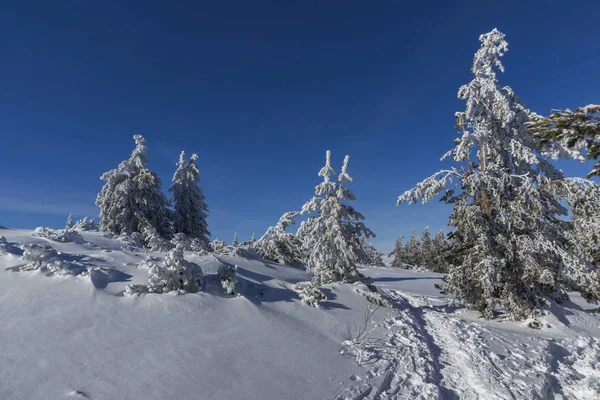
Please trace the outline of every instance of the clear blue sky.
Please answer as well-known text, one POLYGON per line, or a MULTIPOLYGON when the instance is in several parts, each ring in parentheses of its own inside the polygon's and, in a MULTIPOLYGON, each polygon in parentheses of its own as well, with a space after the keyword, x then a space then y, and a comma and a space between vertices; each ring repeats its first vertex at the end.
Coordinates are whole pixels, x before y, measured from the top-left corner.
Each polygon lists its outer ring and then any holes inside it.
MULTIPOLYGON (((504 60, 506 71, 500 83, 512 86, 529 108, 540 113, 600 101, 600 31, 596 1, 412 2, 388 1, 260 1, 130 2, 61 0, 57 1, 7 1, 0 4, 0 144, 0 224, 12 227, 62 226, 67 214, 96 216, 95 197, 102 185, 99 176, 129 156, 134 144, 132 135, 139 132, 147 138, 151 169, 157 172, 168 189, 180 150, 198 153, 203 187, 211 210, 209 225, 213 235, 230 241, 235 230, 242 241, 255 232, 259 235, 285 211, 298 209, 312 196, 326 149, 331 149, 334 168, 338 170, 345 154, 350 154, 349 173, 354 176, 355 207, 367 217, 367 224, 379 235, 374 244, 387 252, 397 236, 429 225, 433 231, 445 227, 451 207, 440 203, 395 207, 396 196, 441 167, 439 157, 454 144, 454 112, 465 107, 455 96, 460 85, 469 82, 472 57, 478 46, 478 35, 496 27, 506 34, 510 50, 504 60)), ((564 169, 571 174, 584 174, 591 166, 565 162, 564 169)))

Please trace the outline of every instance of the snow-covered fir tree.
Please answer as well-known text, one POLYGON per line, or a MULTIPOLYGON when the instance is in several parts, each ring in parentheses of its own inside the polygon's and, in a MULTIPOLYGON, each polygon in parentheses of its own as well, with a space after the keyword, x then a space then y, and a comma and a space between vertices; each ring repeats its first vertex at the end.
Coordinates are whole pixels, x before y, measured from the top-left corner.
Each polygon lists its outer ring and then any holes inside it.
POLYGON ((362 250, 361 237, 369 238, 376 236, 363 224, 364 216, 356 211, 352 206, 345 204, 343 200, 356 200, 355 195, 344 185, 352 180, 347 171, 349 156, 345 157, 341 172, 338 177, 338 183, 331 181, 331 176, 335 174, 330 164, 330 151, 326 151, 326 164, 320 171, 318 175, 323 177, 323 182, 316 186, 315 190, 316 196, 303 205, 302 214, 317 213, 301 224, 298 234, 308 255, 306 266, 308 270, 313 270, 314 275, 313 282, 318 286, 332 282, 349 281, 355 281, 358 277, 357 264, 360 260, 360 255, 362 250))
POLYGON ((429 227, 426 227, 423 232, 420 239, 420 248, 419 261, 418 265, 422 267, 429 267, 431 262, 431 257, 434 250, 430 231, 429 227))
POLYGON ((445 236, 443 231, 437 232, 432 241, 430 253, 427 257, 427 268, 434 272, 447 273, 449 269, 449 262, 451 249, 445 236))
POLYGON ((413 231, 410 241, 405 244, 402 236, 398 238, 394 251, 389 255, 394 257, 392 266, 403 268, 423 268, 431 271, 444 273, 448 270, 450 251, 448 243, 443 232, 438 232, 432 240, 431 235, 427 226, 421 236, 415 231, 413 231))
POLYGON ((72 214, 69 214, 66 222, 65 229, 72 229, 74 226, 72 214))
POLYGON ((250 244, 253 245, 254 245, 254 244, 256 241, 255 233, 253 231, 252 236, 250 240, 250 244))
POLYGON ((283 214, 276 225, 269 227, 264 235, 253 243, 252 249, 264 259, 275 261, 284 264, 293 265, 302 262, 304 255, 302 248, 302 244, 298 238, 293 234, 287 231, 287 227, 295 223, 295 219, 299 214, 299 212, 287 212, 283 214))
MULTIPOLYGON (((508 49, 503 33, 495 30, 480 36, 481 47, 475 55, 472 68, 473 80, 459 89, 458 97, 466 101, 466 111, 455 114, 460 136, 456 141, 456 147, 444 157, 452 157, 458 166, 438 172, 399 196, 398 203, 430 200, 445 190, 442 199, 455 206, 448 225, 453 227, 453 243, 463 255, 461 264, 452 266, 445 280, 444 289, 456 295, 456 300, 479 311, 489 319, 498 307, 506 310, 512 319, 523 319, 535 315, 546 303, 546 299, 560 301, 566 298, 569 290, 579 291, 586 299, 599 299, 600 287, 596 270, 589 262, 575 254, 566 234, 569 230, 569 224, 558 217, 568 215, 568 210, 560 203, 566 196, 579 197, 584 194, 579 179, 568 179, 539 152, 534 139, 524 126, 531 114, 511 88, 498 86, 496 70, 504 71, 500 58, 508 49)), ((557 158, 564 149, 557 142, 546 149, 544 155, 557 158)))
POLYGON ((133 232, 143 233, 146 226, 143 224, 150 224, 163 237, 170 238, 172 234, 169 209, 170 203, 162 192, 160 178, 147 168, 148 162, 147 149, 144 144, 145 140, 141 135, 134 135, 136 146, 130 158, 122 162, 117 168, 103 174, 100 179, 106 182, 96 200, 96 204, 100 209, 100 229, 119 235, 123 233, 129 234, 133 232))
POLYGON ((393 257, 392 263, 392 267, 405 268, 408 266, 405 261, 407 257, 406 248, 404 241, 404 235, 397 238, 394 249, 388 256, 393 257))
POLYGON ((237 232, 234 232, 234 234, 232 242, 232 246, 235 247, 239 247, 238 237, 237 232))
POLYGON ((208 212, 208 208, 203 191, 198 185, 200 181, 200 174, 196 162, 198 156, 194 153, 190 159, 186 159, 185 153, 182 151, 177 165, 177 169, 173 177, 171 186, 169 191, 173 193, 174 210, 173 215, 173 228, 175 233, 182 233, 191 239, 198 238, 207 248, 210 241, 210 234, 206 220, 208 212))
POLYGON ((423 263, 422 262, 421 241, 419 235, 416 231, 413 231, 410 239, 408 243, 407 242, 405 264, 406 264, 412 267, 416 267, 423 263))

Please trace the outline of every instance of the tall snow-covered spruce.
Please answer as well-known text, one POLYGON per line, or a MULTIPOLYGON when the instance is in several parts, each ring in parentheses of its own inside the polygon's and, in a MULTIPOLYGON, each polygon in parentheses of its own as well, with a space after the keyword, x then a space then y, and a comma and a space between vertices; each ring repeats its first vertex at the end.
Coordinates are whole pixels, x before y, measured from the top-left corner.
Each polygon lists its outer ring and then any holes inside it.
POLYGON ((141 135, 134 135, 136 146, 130 158, 120 163, 118 167, 103 174, 100 179, 106 182, 97 197, 96 204, 99 208, 101 219, 99 225, 100 229, 117 234, 129 234, 135 232, 143 233, 149 225, 157 231, 161 236, 169 238, 172 234, 170 218, 169 202, 161 190, 161 179, 147 168, 148 162, 147 149, 144 144, 145 140, 141 135))
POLYGON ((363 252, 361 237, 371 238, 376 236, 361 221, 365 217, 356 211, 352 206, 344 204, 342 200, 356 200, 355 196, 344 184, 353 180, 347 173, 349 156, 345 157, 341 172, 338 177, 339 183, 332 182, 330 177, 336 173, 330 166, 330 151, 326 151, 326 164, 318 174, 324 181, 315 187, 316 196, 303 205, 302 214, 316 213, 301 224, 298 234, 303 243, 303 247, 308 255, 306 268, 314 271, 313 283, 318 286, 333 282, 347 281, 352 282, 358 278, 357 264, 360 260, 360 256, 363 252))
POLYGON ((171 186, 169 191, 173 193, 174 210, 173 215, 173 228, 175 233, 183 233, 188 237, 194 239, 198 239, 204 248, 207 250, 210 242, 210 234, 206 220, 208 211, 208 207, 205 202, 205 197, 203 191, 198 185, 200 181, 200 176, 199 169, 196 164, 198 156, 194 153, 188 161, 183 150, 177 164, 177 169, 173 177, 171 186))
POLYGON ((481 46, 475 55, 472 68, 473 80, 459 89, 458 97, 466 101, 466 110, 456 114, 457 126, 461 137, 455 141, 456 147, 444 156, 453 158, 459 165, 448 170, 440 171, 399 196, 398 204, 405 202, 429 201, 445 190, 442 199, 455 206, 448 225, 455 227, 450 236, 453 244, 462 257, 460 265, 452 266, 445 280, 445 290, 455 294, 458 301, 481 312, 487 318, 493 317, 495 309, 504 309, 512 319, 521 319, 536 315, 549 299, 560 302, 566 298, 569 290, 579 291, 586 299, 595 300, 600 297, 600 288, 597 271, 590 263, 575 252, 567 237, 572 225, 560 218, 568 215, 568 210, 561 203, 587 194, 600 198, 597 185, 578 178, 564 178, 562 172, 551 165, 544 156, 555 158, 566 150, 557 143, 541 155, 533 137, 527 131, 525 125, 531 115, 511 88, 498 86, 495 69, 504 70, 500 58, 508 49, 503 33, 495 30, 480 36, 481 46), (586 191, 591 185, 595 189, 586 191))

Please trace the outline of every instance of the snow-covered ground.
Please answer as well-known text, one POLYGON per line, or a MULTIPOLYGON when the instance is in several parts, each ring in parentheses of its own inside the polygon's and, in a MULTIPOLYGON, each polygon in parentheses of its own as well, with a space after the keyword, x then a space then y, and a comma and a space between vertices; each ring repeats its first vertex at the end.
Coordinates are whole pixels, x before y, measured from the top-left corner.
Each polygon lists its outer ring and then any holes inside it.
POLYGON ((576 296, 563 308, 554 308, 554 314, 544 317, 542 329, 534 330, 521 323, 481 320, 474 312, 451 308, 433 285, 440 282, 440 275, 385 268, 370 268, 362 271, 372 277, 379 292, 393 304, 393 308, 378 308, 369 322, 371 332, 361 348, 361 365, 355 362, 356 351, 344 347, 344 341, 354 338, 362 325, 369 304, 353 285, 327 285, 324 290, 328 298, 318 310, 299 302, 293 284, 310 278, 304 270, 254 259, 186 253, 186 259, 202 266, 206 282, 204 291, 198 294, 123 296, 126 284, 147 283, 148 267, 143 261, 148 255, 163 258, 165 254, 132 249, 97 232, 81 232, 87 244, 61 243, 30 235, 32 231, 0 230, 6 241, 0 245, 0 399, 262 399, 522 399, 600 399, 600 319, 593 308, 576 296), (15 272, 12 267, 25 263, 19 259, 20 245, 33 243, 46 244, 60 252, 56 257, 90 273, 77 276, 49 276, 40 272, 15 272), (224 295, 215 274, 222 263, 238 264, 237 297, 224 295))

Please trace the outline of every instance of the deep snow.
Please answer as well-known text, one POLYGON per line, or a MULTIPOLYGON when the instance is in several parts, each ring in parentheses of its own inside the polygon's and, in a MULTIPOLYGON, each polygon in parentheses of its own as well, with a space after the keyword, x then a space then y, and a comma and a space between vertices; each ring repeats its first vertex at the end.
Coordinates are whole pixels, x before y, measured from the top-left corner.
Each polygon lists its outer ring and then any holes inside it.
POLYGON ((362 271, 372 277, 379 292, 394 305, 394 309, 378 308, 369 324, 373 329, 360 366, 344 347, 344 341, 354 338, 369 304, 352 285, 327 285, 324 290, 328 298, 318 310, 299 302, 293 284, 310 278, 304 270, 256 259, 222 256, 197 256, 186 252, 186 259, 202 266, 206 281, 204 292, 184 295, 158 294, 123 296, 126 284, 147 283, 148 267, 142 262, 149 254, 162 259, 164 254, 135 250, 95 232, 81 232, 86 244, 63 243, 32 236, 32 231, 2 230, 0 234, 8 239, 0 248, 0 399, 167 399, 386 399, 398 398, 531 399, 542 398, 589 399, 600 398, 600 321, 593 308, 575 295, 565 308, 553 307, 554 314, 543 317, 543 329, 534 330, 521 323, 481 320, 476 313, 452 308, 434 286, 442 275, 385 268, 367 268, 362 271), (60 252, 58 256, 88 270, 89 274, 60 277, 37 272, 16 272, 10 268, 24 263, 19 260, 21 244, 48 244, 60 252), (225 295, 215 274, 222 264, 238 264, 238 296, 225 295))

